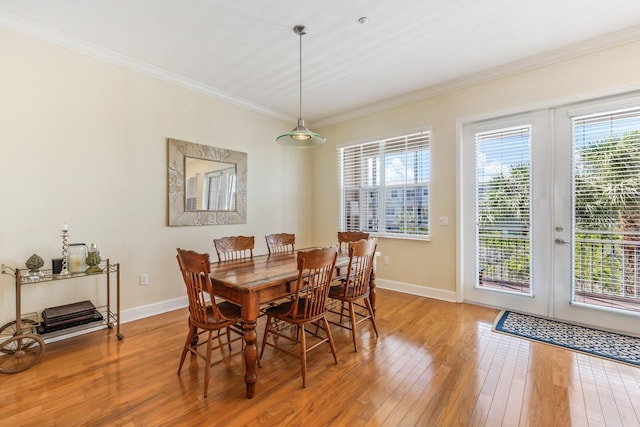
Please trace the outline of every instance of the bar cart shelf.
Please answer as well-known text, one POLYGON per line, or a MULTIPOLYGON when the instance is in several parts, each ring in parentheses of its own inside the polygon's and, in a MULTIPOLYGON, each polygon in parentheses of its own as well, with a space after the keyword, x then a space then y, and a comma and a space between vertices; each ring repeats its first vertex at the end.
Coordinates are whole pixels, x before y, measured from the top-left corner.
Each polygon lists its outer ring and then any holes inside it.
POLYGON ((0 326, 0 373, 17 373, 25 370, 36 364, 44 351, 45 339, 59 337, 93 329, 106 327, 110 329, 116 326, 116 338, 123 341, 124 337, 120 330, 120 263, 111 263, 109 259, 100 263, 101 272, 72 274, 64 276, 53 274, 52 270, 41 270, 35 274, 26 269, 13 268, 2 265, 2 274, 7 274, 15 277, 16 295, 16 320, 0 326), (102 276, 106 278, 106 305, 95 306, 96 316, 102 317, 97 321, 76 324, 53 330, 46 329, 39 313, 21 313, 21 287, 32 284, 57 284, 62 281, 91 276, 102 276), (115 306, 117 310, 112 311, 111 289, 113 282, 112 275, 115 275, 116 297, 115 306))

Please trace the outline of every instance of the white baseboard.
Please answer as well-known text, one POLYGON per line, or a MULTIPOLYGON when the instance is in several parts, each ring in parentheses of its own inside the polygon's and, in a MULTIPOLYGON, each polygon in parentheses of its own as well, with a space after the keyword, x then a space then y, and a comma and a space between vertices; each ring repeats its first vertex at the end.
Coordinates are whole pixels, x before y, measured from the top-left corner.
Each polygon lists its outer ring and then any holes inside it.
POLYGON ((376 287, 414 295, 436 299, 451 302, 456 302, 456 294, 454 291, 450 291, 411 284, 407 283, 399 282, 376 278, 376 287))
POLYGON ((121 323, 125 323, 160 314, 178 309, 183 308, 188 306, 188 300, 186 296, 174 299, 168 300, 124 310, 121 313, 121 323))

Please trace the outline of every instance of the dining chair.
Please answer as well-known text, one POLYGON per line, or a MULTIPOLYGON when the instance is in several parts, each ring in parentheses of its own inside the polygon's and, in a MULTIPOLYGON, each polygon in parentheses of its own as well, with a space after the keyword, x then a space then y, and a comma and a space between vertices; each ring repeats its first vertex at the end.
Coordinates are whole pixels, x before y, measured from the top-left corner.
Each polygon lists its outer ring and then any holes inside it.
POLYGON ((365 232, 359 231, 337 231, 339 246, 340 253, 343 249, 343 244, 346 251, 348 243, 358 241, 364 239, 369 239, 370 234, 365 232))
POLYGON ((223 361, 232 355, 231 348, 232 342, 242 340, 241 311, 240 307, 228 302, 217 302, 215 296, 210 275, 210 259, 207 253, 203 254, 188 250, 177 248, 177 259, 183 277, 187 292, 189 307, 189 329, 183 349, 177 373, 180 374, 187 352, 205 360, 204 397, 207 397, 210 372, 210 367, 223 361), (224 353, 224 345, 228 346, 229 353, 216 362, 211 363, 212 351, 219 349, 224 353), (222 340, 221 330, 226 330, 226 340, 222 340), (206 349, 204 353, 197 349, 206 344, 206 349), (231 331, 239 335, 231 340, 231 331), (200 335, 207 335, 207 340, 200 340, 200 335))
POLYGON ((275 234, 266 235, 265 238, 269 255, 273 255, 291 253, 295 251, 295 234, 283 233, 279 233, 275 234))
POLYGON ((306 388, 307 353, 325 342, 329 344, 336 365, 337 357, 334 343, 326 316, 327 312, 327 302, 337 255, 337 247, 333 247, 299 252, 297 256, 298 276, 295 292, 295 297, 291 300, 266 309, 267 319, 260 354, 261 359, 267 345, 301 358, 302 387, 306 388), (283 339, 300 345, 299 354, 278 346, 278 339, 283 339), (305 329, 305 325, 314 323, 318 326, 315 332, 305 329), (307 348, 307 333, 313 337, 315 342, 307 348), (294 326, 297 332, 293 335, 288 333, 289 326, 294 326), (324 336, 319 335, 320 330, 324 330, 324 336), (269 337, 273 337, 273 343, 269 342, 269 337))
POLYGON ((219 262, 246 259, 253 259, 254 240, 255 242, 254 236, 232 236, 230 237, 224 237, 213 240, 219 262))
MULTIPOLYGON (((348 243, 358 241, 364 239, 369 239, 370 234, 365 232, 359 231, 338 231, 337 233, 340 253, 348 249, 348 243)), ((336 269, 337 279, 344 279, 346 272, 344 267, 336 269)))
POLYGON ((369 297, 371 276, 377 244, 376 239, 366 240, 362 239, 356 242, 350 242, 348 247, 349 253, 349 262, 346 275, 339 285, 330 287, 329 298, 341 303, 337 305, 331 305, 330 312, 340 314, 340 321, 331 323, 351 330, 352 339, 355 351, 357 351, 356 325, 368 319, 371 321, 376 337, 378 337, 378 331, 372 306, 369 297), (346 303, 348 307, 349 315, 349 325, 343 325, 342 320, 346 303), (357 321, 356 316, 360 317, 357 321), (339 305, 339 311, 336 310, 339 305))

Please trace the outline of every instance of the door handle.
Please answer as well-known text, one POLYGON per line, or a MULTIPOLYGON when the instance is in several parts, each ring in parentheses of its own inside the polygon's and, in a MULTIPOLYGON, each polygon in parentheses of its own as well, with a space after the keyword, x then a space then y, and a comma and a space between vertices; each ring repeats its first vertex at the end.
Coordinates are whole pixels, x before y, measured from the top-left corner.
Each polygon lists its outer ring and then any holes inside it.
POLYGON ((570 243, 561 238, 556 238, 555 241, 556 244, 568 244, 570 243))

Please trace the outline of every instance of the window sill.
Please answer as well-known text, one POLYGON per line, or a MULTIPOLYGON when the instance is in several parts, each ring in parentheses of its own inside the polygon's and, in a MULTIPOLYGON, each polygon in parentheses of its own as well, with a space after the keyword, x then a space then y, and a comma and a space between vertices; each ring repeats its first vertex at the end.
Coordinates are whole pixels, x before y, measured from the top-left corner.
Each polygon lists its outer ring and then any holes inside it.
POLYGON ((418 241, 426 241, 430 242, 431 240, 430 235, 422 236, 395 234, 381 233, 369 232, 372 237, 387 239, 409 240, 418 241))

